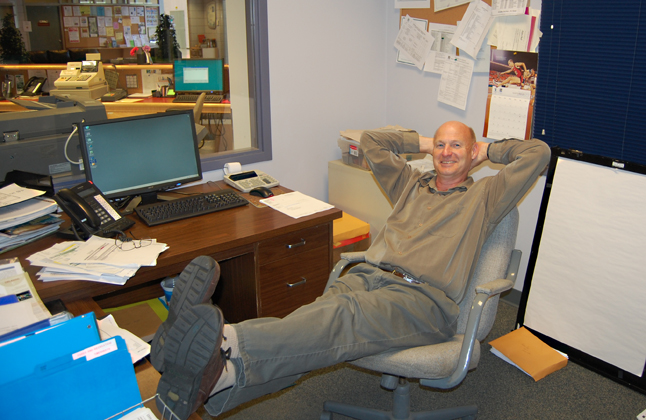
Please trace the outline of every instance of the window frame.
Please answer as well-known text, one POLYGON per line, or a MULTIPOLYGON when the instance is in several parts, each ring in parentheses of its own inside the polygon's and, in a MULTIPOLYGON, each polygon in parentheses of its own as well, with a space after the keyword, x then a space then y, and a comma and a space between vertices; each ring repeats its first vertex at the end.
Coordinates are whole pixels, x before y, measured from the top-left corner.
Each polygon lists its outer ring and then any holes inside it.
POLYGON ((221 152, 201 158, 203 172, 222 169, 225 163, 234 161, 246 164, 271 160, 272 156, 271 122, 270 111, 269 74, 267 7, 267 0, 245 0, 247 33, 247 57, 249 72, 249 99, 252 125, 251 129, 252 137, 255 136, 257 147, 221 152))

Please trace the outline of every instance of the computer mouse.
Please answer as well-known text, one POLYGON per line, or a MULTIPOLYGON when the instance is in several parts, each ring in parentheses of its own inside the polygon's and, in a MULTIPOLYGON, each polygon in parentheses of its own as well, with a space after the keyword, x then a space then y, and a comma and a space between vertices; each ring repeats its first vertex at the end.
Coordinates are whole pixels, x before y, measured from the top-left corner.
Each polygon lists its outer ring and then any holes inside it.
POLYGON ((265 187, 256 187, 250 191, 250 194, 256 196, 264 198, 272 197, 274 195, 269 188, 265 187))

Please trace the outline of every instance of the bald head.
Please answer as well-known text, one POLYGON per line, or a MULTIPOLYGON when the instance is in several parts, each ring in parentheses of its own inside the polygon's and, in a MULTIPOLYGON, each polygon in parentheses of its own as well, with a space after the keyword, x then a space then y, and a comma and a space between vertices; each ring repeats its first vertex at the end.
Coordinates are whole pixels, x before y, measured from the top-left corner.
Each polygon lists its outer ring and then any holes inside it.
POLYGON ((470 148, 477 140, 474 130, 470 127, 458 121, 450 121, 441 125, 435 132, 434 139, 438 139, 439 138, 445 140, 449 139, 452 140, 465 140, 470 148))
POLYGON ((439 189, 445 191, 453 187, 458 185, 466 180, 473 161, 478 154, 478 149, 476 146, 476 138, 473 129, 458 121, 451 121, 441 125, 437 130, 433 139, 433 161, 435 170, 437 174, 436 180, 436 184, 439 189))

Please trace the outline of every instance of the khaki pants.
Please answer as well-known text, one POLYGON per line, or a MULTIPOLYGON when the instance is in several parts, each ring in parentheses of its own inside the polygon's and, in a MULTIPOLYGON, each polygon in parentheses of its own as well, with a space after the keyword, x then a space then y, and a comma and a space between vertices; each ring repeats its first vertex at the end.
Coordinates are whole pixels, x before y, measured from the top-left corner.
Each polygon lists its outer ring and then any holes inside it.
POLYGON ((233 325, 237 332, 241 357, 232 360, 236 367, 237 377, 235 385, 212 396, 205 404, 210 415, 217 415, 247 401, 285 388, 309 371, 375 354, 392 349, 431 344, 445 341, 455 333, 459 307, 440 290, 425 284, 411 284, 400 278, 368 264, 359 264, 334 283, 325 294, 310 304, 303 306, 284 318, 256 318, 233 325))

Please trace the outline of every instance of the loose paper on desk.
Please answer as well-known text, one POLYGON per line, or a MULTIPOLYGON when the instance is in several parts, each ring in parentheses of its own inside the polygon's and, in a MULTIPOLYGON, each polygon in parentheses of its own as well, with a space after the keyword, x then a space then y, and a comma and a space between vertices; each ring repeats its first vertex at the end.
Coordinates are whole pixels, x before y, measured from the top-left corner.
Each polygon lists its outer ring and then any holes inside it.
POLYGON ((468 8, 458 26, 455 35, 451 41, 451 43, 474 58, 476 57, 493 21, 491 14, 491 7, 483 1, 478 1, 469 4, 468 8))
POLYGON ((46 192, 37 190, 25 188, 19 186, 15 184, 11 184, 7 186, 0 189, 0 207, 2 207, 21 202, 44 194, 46 192))
POLYGON ((121 336, 125 340, 127 348, 131 356, 133 364, 150 354, 151 346, 133 333, 118 326, 112 315, 108 315, 107 317, 97 321, 100 333, 101 340, 106 340, 117 335, 121 336))
POLYGON ((491 352, 506 361, 516 366, 537 381, 554 372, 566 366, 568 360, 566 356, 550 347, 525 328, 521 327, 501 337, 491 341, 491 352))
POLYGON ((299 192, 292 192, 261 200, 259 201, 274 209, 294 218, 298 218, 334 208, 334 206, 303 194, 299 192))
POLYGON ((169 247, 165 244, 154 241, 151 245, 127 251, 123 251, 116 247, 113 239, 101 238, 93 236, 87 242, 77 241, 63 242, 31 255, 28 259, 32 265, 44 267, 37 275, 40 280, 45 281, 68 280, 84 280, 123 285, 131 277, 136 273, 140 266, 148 266, 155 265, 158 255, 169 247))
POLYGON ((39 217, 56 211, 57 205, 55 201, 48 198, 36 197, 0 208, 0 230, 4 229, 24 223, 39 217))
POLYGON ((7 333, 31 324, 51 317, 51 315, 40 299, 34 287, 28 274, 24 272, 20 264, 15 258, 11 260, 1 260, 0 269, 0 297, 15 295, 19 301, 5 305, 0 305, 0 335, 7 333))

